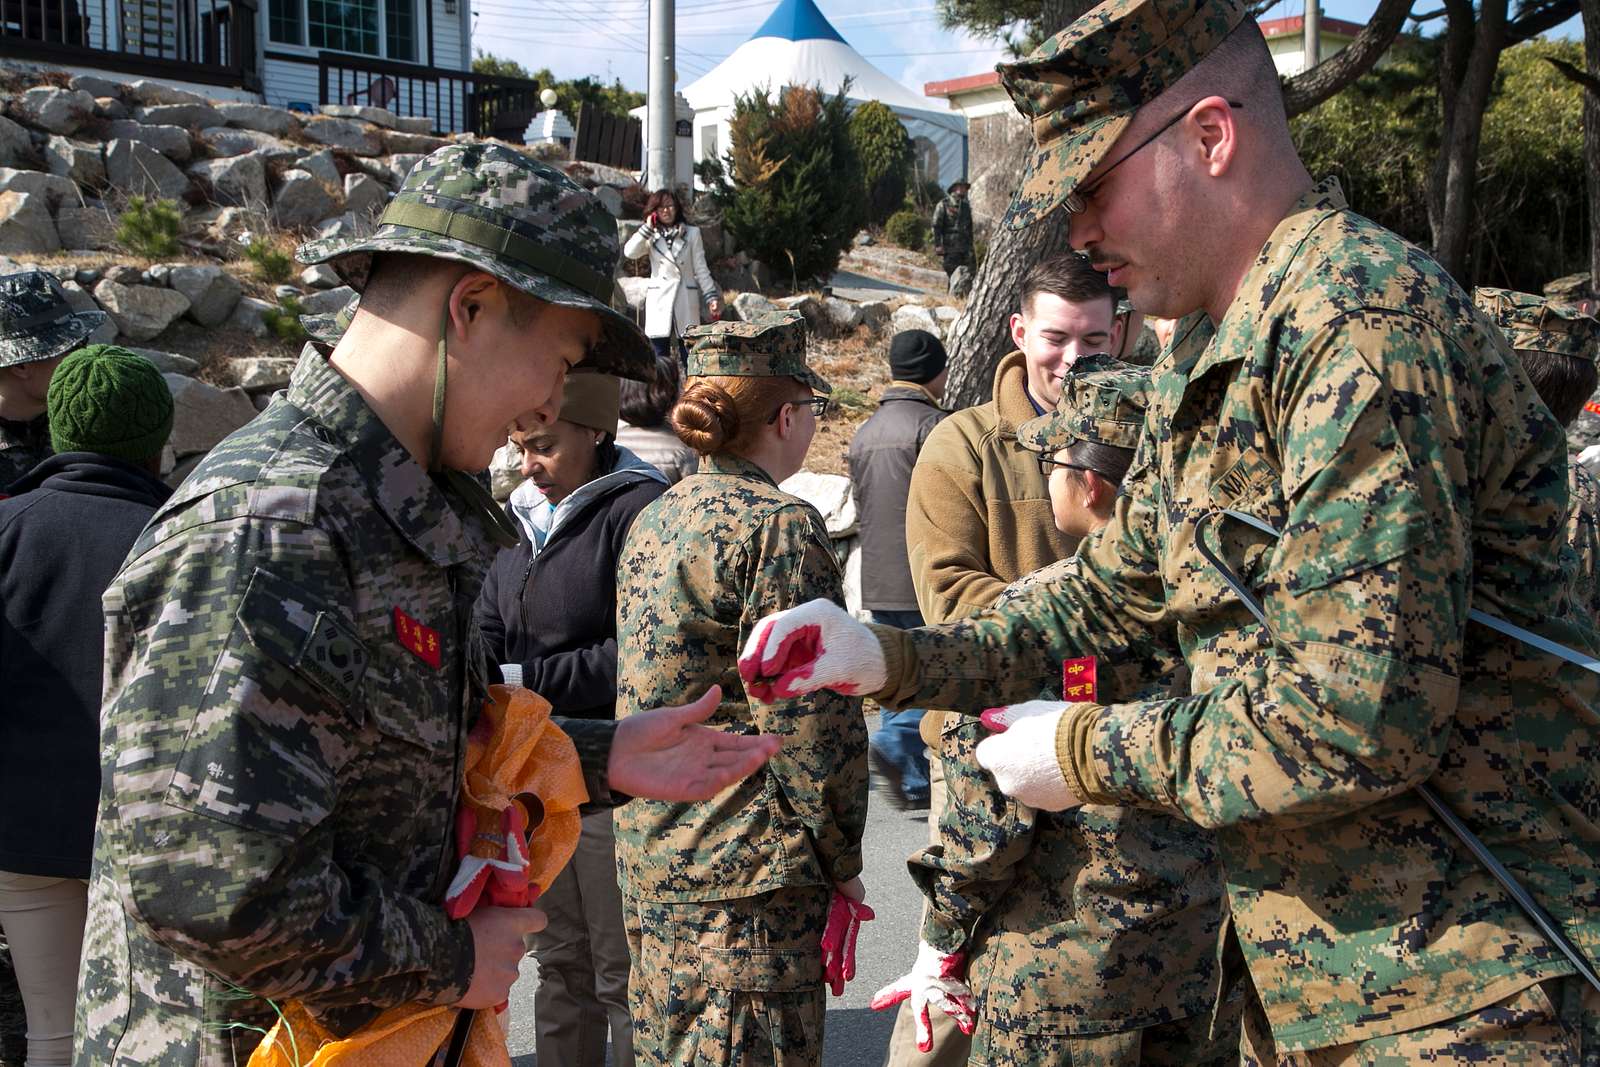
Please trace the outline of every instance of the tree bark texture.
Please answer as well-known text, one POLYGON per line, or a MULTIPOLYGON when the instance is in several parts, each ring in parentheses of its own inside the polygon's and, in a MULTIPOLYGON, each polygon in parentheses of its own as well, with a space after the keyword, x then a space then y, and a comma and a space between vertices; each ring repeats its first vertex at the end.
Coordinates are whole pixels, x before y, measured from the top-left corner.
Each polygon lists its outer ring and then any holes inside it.
MULTIPOLYGON (((1591 88, 1584 95, 1584 153, 1588 210, 1590 275, 1589 288, 1591 293, 1600 292, 1600 94, 1591 88)), ((1586 73, 1592 78, 1600 78, 1600 0, 1582 0, 1581 5, 1586 73)))
POLYGON ((1441 147, 1430 177, 1429 214, 1434 256, 1459 283, 1471 287, 1469 252, 1483 114, 1489 102, 1499 57, 1506 44, 1507 0, 1483 0, 1474 16, 1473 5, 1463 0, 1451 0, 1446 6, 1448 13, 1445 54, 1440 73, 1440 91, 1444 120, 1441 147))
POLYGON ((1388 49, 1400 31, 1413 6, 1414 0, 1382 0, 1367 23, 1351 43, 1334 56, 1285 81, 1284 91, 1286 109, 1290 118, 1309 110, 1335 95, 1368 71, 1388 49))

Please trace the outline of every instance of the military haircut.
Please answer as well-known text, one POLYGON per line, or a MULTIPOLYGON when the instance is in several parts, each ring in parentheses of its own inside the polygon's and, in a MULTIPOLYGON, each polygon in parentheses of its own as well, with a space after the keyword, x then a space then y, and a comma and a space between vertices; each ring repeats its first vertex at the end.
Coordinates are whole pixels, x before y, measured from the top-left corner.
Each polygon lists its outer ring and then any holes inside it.
POLYGON ((1585 403, 1594 393, 1600 381, 1600 375, 1593 360, 1564 354, 1533 349, 1516 349, 1517 354, 1536 391, 1563 427, 1570 426, 1582 411, 1585 403))
POLYGON ((1164 122, 1171 118, 1175 106, 1190 107, 1201 99, 1215 95, 1243 103, 1247 122, 1264 128, 1275 120, 1287 124, 1281 82, 1265 37, 1254 19, 1245 18, 1202 60, 1186 73, 1154 102, 1142 109, 1135 124, 1142 135, 1146 124, 1164 122))
POLYGON ((1050 293, 1069 303, 1082 304, 1104 299, 1109 303, 1114 317, 1116 308, 1116 295, 1103 273, 1093 268, 1087 257, 1075 252, 1067 251, 1051 255, 1037 261, 1023 277, 1020 294, 1020 307, 1024 317, 1031 316, 1034 298, 1041 293, 1050 293))
MULTIPOLYGON (((452 287, 461 277, 479 268, 458 261, 416 253, 394 252, 378 252, 373 254, 361 298, 361 307, 379 315, 390 313, 406 302, 415 299, 420 289, 447 277, 452 287)), ((544 302, 536 297, 501 281, 507 293, 513 322, 519 329, 532 324, 544 302)))

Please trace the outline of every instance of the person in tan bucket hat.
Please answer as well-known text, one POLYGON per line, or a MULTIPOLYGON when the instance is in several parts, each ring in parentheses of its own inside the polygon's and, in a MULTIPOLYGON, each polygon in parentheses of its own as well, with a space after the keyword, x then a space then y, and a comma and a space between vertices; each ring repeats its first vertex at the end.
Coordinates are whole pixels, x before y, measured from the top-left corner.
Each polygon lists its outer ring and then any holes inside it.
MULTIPOLYGON (((1600 1048, 1600 985, 1588 960, 1600 946, 1600 723, 1596 633, 1571 598, 1572 558, 1558 536, 1569 510, 1565 436, 1501 335, 1429 255, 1350 210, 1336 181, 1313 182, 1291 140, 1278 76, 1260 28, 1231 0, 1109 0, 1001 73, 1038 143, 1010 222, 1024 226, 1056 209, 1070 212, 1070 241, 1147 315, 1181 319, 1155 378, 1143 437, 1109 523, 1082 544, 1078 574, 1056 578, 958 624, 904 631, 862 624, 825 604, 809 603, 755 623, 740 666, 757 691, 794 694, 827 687, 870 696, 886 707, 1007 708, 1008 729, 979 743, 977 757, 1007 795, 1040 810, 1111 804, 1161 811, 1215 831, 1224 878, 1223 975, 1247 977, 1240 1057, 1246 1064, 1593 1063, 1600 1048), (1099 661, 1095 700, 1035 701, 1037 678, 1087 656, 1099 661), (1164 655, 1181 655, 1190 678, 1183 692, 1155 700, 1137 697, 1164 655)), ((1071 1028, 1071 1018, 1038 1018, 1034 1025, 1071 1028)))

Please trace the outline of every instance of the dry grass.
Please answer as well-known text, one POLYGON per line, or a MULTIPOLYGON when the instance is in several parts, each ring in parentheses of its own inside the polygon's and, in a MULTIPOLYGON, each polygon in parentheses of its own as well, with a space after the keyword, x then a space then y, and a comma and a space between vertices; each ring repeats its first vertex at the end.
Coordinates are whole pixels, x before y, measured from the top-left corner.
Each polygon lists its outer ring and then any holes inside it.
POLYGON ((847 475, 845 456, 855 431, 876 409, 877 399, 890 380, 887 359, 889 336, 875 337, 864 328, 858 328, 854 335, 837 339, 812 338, 808 347, 808 363, 834 386, 833 403, 827 417, 821 422, 807 458, 806 469, 820 473, 847 475))

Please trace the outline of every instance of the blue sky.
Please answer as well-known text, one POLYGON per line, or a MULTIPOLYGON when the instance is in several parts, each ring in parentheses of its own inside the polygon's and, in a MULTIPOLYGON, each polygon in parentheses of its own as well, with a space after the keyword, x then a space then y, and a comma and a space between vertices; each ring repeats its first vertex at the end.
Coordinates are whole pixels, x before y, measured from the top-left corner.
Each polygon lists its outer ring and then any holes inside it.
MULTIPOLYGON (((618 76, 627 87, 643 90, 646 85, 647 0, 470 0, 475 17, 474 46, 520 62, 531 70, 547 66, 560 79, 594 75, 606 80, 618 76)), ((822 11, 851 44, 881 70, 920 93, 924 83, 987 71, 1004 55, 998 41, 940 29, 933 0, 815 0, 822 11)), ((779 0, 678 0, 679 86, 689 84, 734 50, 759 26, 779 0)), ((1364 22, 1377 0, 1324 0, 1324 16, 1364 22)), ((1285 0, 1264 17, 1271 18, 1302 14, 1304 0, 1285 0)), ((1556 31, 1563 36, 1578 36, 1582 32, 1576 17, 1556 31)))

